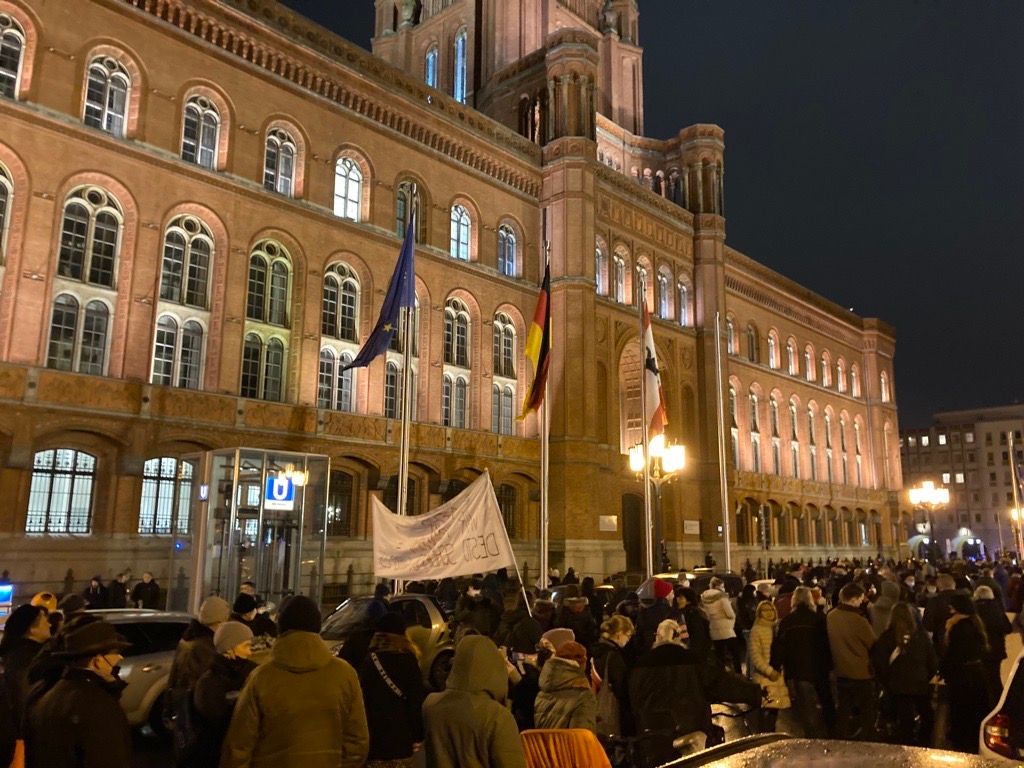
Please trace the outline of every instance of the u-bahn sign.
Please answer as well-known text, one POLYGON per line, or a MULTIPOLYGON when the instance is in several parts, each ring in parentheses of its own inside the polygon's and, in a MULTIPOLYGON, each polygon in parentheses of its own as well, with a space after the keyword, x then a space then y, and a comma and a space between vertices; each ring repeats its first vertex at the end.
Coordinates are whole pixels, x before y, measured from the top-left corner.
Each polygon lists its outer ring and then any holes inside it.
POLYGON ((267 475, 264 499, 264 510, 293 511, 295 504, 295 486, 291 479, 282 475, 267 475))

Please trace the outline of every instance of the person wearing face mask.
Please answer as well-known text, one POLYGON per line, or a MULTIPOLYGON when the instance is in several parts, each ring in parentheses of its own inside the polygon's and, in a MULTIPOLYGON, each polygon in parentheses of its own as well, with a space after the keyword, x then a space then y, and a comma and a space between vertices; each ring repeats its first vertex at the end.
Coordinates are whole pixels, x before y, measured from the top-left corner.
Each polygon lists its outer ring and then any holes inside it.
POLYGON ((591 648, 594 666, 603 681, 597 697, 597 731, 599 735, 619 736, 632 734, 632 718, 629 710, 628 663, 623 651, 635 633, 634 625, 627 617, 614 615, 602 623, 600 639, 591 648))
POLYGON ((252 653, 253 632, 249 627, 239 621, 228 621, 218 627, 214 635, 214 645, 218 654, 214 659, 210 668, 202 674, 195 686, 193 699, 196 715, 197 746, 192 756, 191 765, 195 768, 215 768, 219 765, 223 741, 230 723, 235 703, 249 675, 258 666, 250 660, 252 653))
POLYGON ((61 656, 68 664, 59 682, 31 707, 27 715, 25 731, 27 768, 130 768, 132 751, 130 727, 118 700, 126 685, 118 676, 123 651, 131 645, 106 621, 95 621, 78 627, 66 635, 61 656))
POLYGON ((0 765, 9 765, 13 756, 16 739, 21 738, 21 731, 29 687, 29 667, 50 636, 50 627, 46 608, 35 605, 22 605, 13 611, 6 621, 3 638, 0 642, 0 658, 3 662, 3 674, 0 682, 0 765))
POLYGON ((911 605, 915 605, 917 599, 916 578, 914 572, 908 572, 903 577, 900 584, 900 593, 899 602, 905 602, 911 605))
POLYGON ((936 577, 931 576, 926 578, 923 589, 918 590, 915 606, 920 609, 926 608, 929 600, 937 594, 938 589, 936 577))

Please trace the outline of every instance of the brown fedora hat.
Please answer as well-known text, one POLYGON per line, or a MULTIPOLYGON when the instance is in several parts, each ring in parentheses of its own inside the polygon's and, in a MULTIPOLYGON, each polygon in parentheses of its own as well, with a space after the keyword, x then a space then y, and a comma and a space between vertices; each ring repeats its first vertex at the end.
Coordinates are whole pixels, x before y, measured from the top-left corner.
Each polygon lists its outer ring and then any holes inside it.
POLYGON ((121 651, 130 647, 131 643, 118 633, 112 624, 101 620, 80 626, 65 635, 63 650, 56 655, 66 658, 79 658, 97 655, 113 651, 121 651))

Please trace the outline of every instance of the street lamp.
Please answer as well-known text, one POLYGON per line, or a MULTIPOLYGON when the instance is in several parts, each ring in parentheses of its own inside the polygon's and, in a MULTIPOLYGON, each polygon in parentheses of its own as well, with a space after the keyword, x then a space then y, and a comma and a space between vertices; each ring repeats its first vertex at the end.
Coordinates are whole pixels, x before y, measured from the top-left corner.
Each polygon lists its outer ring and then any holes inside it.
POLYGON ((1016 508, 1011 508, 1009 512, 1011 520, 1011 527, 1014 538, 1014 545, 1017 550, 1017 559, 1024 557, 1024 531, 1022 531, 1022 523, 1024 523, 1024 509, 1016 508))
POLYGON ((937 509, 947 506, 950 500, 950 494, 948 489, 943 487, 936 487, 933 481, 922 481, 920 486, 909 489, 909 498, 912 506, 922 508, 928 515, 929 536, 930 540, 929 551, 929 562, 934 561, 938 543, 934 527, 934 514, 937 509))
POLYGON ((676 479, 685 467, 686 459, 684 446, 679 444, 666 444, 664 434, 658 434, 651 439, 645 455, 643 442, 633 445, 629 450, 629 467, 639 480, 643 478, 646 465, 649 478, 655 490, 655 505, 653 526, 648 527, 646 532, 648 552, 651 553, 648 563, 653 570, 655 548, 661 539, 662 510, 661 506, 663 485, 676 479))

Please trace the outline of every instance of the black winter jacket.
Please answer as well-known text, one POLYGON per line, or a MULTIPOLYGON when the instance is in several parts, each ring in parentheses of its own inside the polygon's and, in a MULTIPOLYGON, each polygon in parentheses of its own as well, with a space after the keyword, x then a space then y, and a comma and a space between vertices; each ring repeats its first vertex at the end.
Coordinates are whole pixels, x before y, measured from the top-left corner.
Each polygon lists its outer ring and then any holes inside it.
POLYGON ((422 705, 426 695, 417 659, 411 643, 403 636, 377 632, 371 640, 369 652, 358 671, 366 711, 370 737, 369 760, 392 760, 412 757, 414 743, 423 741, 422 705), (393 684, 402 694, 392 689, 393 684))
POLYGON ((938 663, 934 648, 924 629, 920 628, 914 633, 898 655, 893 659, 893 654, 900 640, 891 627, 882 633, 870 652, 872 665, 877 679, 889 693, 897 695, 920 696, 928 695, 931 691, 929 683, 937 671, 938 663))
POLYGON ((118 701, 124 682, 107 682, 94 673, 78 668, 69 668, 60 681, 31 708, 26 719, 26 768, 130 768, 132 747, 129 723, 118 701))
POLYGON ((193 703, 196 715, 193 721, 197 739, 196 749, 191 755, 191 764, 196 768, 217 768, 220 762, 222 744, 231 720, 237 698, 249 675, 258 665, 246 659, 236 659, 218 655, 213 661, 211 666, 199 679, 193 692, 193 703))
POLYGON ((989 659, 994 662, 1007 658, 1005 637, 1012 631, 1012 627, 1000 600, 997 598, 992 600, 977 600, 975 604, 978 614, 985 628, 990 649, 989 659))
POLYGON ((675 609, 670 606, 666 600, 660 598, 652 605, 644 607, 640 610, 635 620, 636 634, 639 640, 641 651, 648 651, 653 645, 659 624, 663 621, 677 615, 675 609))
POLYGON ((494 640, 496 645, 505 647, 512 651, 527 654, 535 653, 542 634, 541 626, 524 608, 503 612, 494 640))
POLYGON ((786 679, 817 683, 827 680, 832 664, 830 647, 824 615, 803 605, 798 606, 780 622, 771 650, 771 664, 774 668, 783 670, 786 679))

